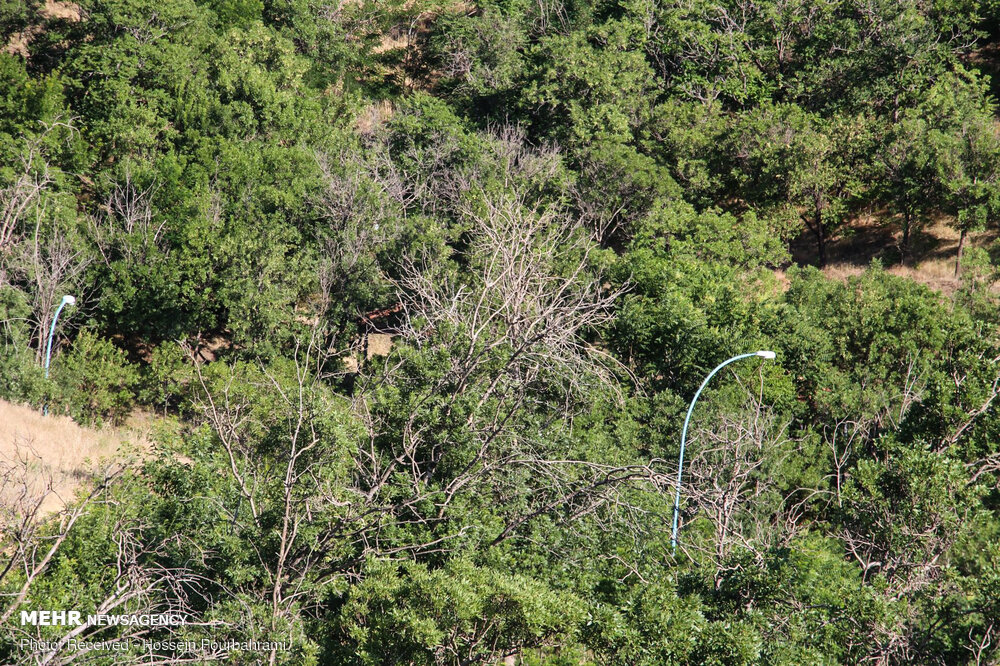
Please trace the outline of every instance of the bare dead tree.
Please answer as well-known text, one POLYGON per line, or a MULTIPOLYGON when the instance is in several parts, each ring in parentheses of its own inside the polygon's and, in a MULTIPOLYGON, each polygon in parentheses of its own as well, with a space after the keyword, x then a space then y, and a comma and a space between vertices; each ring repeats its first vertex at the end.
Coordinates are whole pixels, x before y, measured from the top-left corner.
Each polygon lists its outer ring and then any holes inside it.
MULTIPOLYGON (((154 181, 142 188, 136 183, 130 169, 126 169, 123 178, 111 184, 100 214, 90 219, 90 233, 105 264, 110 267, 112 260, 122 260, 130 267, 147 265, 150 250, 155 247, 165 250, 164 235, 166 228, 166 218, 156 221, 152 200, 159 186, 154 181)), ((217 199, 213 199, 210 206, 217 206, 217 199)))
POLYGON ((584 362, 590 370, 602 374, 601 365, 592 363, 600 354, 582 340, 582 332, 610 321, 612 304, 621 292, 604 290, 600 277, 589 274, 590 240, 577 221, 562 217, 557 210, 527 206, 522 197, 504 195, 498 198, 484 197, 485 213, 479 218, 471 208, 466 212, 475 224, 469 255, 475 282, 443 281, 434 269, 415 256, 403 258, 403 275, 397 285, 410 322, 411 337, 418 339, 422 329, 465 329, 468 339, 459 366, 466 366, 465 376, 491 351, 507 345, 516 350, 507 367, 511 371, 515 366, 535 377, 541 371, 543 362, 558 370, 581 369, 584 362), (557 267, 568 262, 569 270, 559 275, 557 267))
POLYGON ((824 430, 827 443, 842 469, 848 467, 850 455, 858 455, 882 433, 898 431, 913 408, 922 401, 926 386, 926 379, 921 375, 917 356, 909 354, 900 360, 898 368, 902 375, 901 385, 889 385, 883 378, 863 376, 859 379, 856 402, 847 408, 851 413, 830 415, 836 426, 824 430))
POLYGON ((825 439, 831 452, 835 490, 835 494, 838 506, 842 505, 841 492, 858 448, 857 442, 864 436, 864 430, 856 421, 844 419, 839 421, 825 433, 825 439))
MULTIPOLYGON (((612 304, 620 292, 606 289, 589 267, 590 240, 579 223, 552 210, 529 206, 523 196, 492 197, 481 191, 462 210, 472 229, 464 259, 468 265, 460 278, 441 275, 437 267, 421 257, 404 257, 397 286, 406 317, 405 335, 414 346, 439 348, 451 358, 448 372, 424 390, 405 422, 388 441, 385 435, 391 428, 364 400, 369 387, 363 387, 358 411, 363 414, 372 434, 358 461, 361 486, 370 498, 380 495, 391 481, 405 478, 414 498, 404 510, 418 506, 417 498, 432 499, 433 512, 410 516, 417 521, 442 521, 456 496, 485 491, 502 500, 510 491, 501 480, 520 469, 548 482, 535 484, 530 510, 512 516, 495 540, 509 539, 522 524, 540 515, 559 511, 570 518, 591 514, 598 506, 614 502, 618 488, 635 479, 650 477, 649 469, 601 467, 568 460, 553 461, 536 436, 520 430, 516 414, 542 400, 546 391, 560 391, 568 401, 556 407, 550 422, 571 416, 573 397, 595 388, 615 392, 611 366, 601 351, 586 343, 585 332, 610 320, 612 304), (472 438, 471 449, 465 450, 460 468, 441 478, 437 468, 451 451, 435 424, 427 421, 420 403, 442 399, 445 420, 462 413, 462 427, 472 438), (462 403, 471 395, 476 401, 471 407, 462 403)), ((397 381, 396 366, 387 365, 378 375, 364 378, 366 382, 397 381)), ((522 154, 515 150, 500 153, 507 164, 520 161, 522 154)))
MULTIPOLYGON (((321 153, 316 154, 317 162, 323 175, 325 187, 313 202, 328 226, 325 230, 325 254, 320 273, 320 285, 324 303, 339 294, 351 280, 356 279, 363 266, 371 264, 374 250, 391 239, 396 232, 395 217, 404 215, 406 206, 414 201, 417 195, 412 192, 405 179, 394 166, 380 171, 366 162, 360 154, 344 151, 335 158, 321 153)), ((392 161, 379 156, 375 162, 392 161)))
POLYGON ((71 119, 58 117, 51 122, 42 124, 41 131, 26 138, 13 179, 5 186, 0 188, 0 284, 10 286, 24 293, 31 306, 30 339, 34 342, 36 357, 40 359, 54 304, 66 289, 73 289, 89 262, 86 252, 74 236, 74 230, 57 219, 51 210, 67 203, 60 200, 61 194, 48 191, 56 176, 57 168, 49 162, 50 143, 62 132, 72 134, 75 130, 71 119))
POLYGON ((55 176, 55 168, 49 164, 47 144, 56 131, 75 132, 71 121, 59 118, 44 125, 41 132, 25 140, 25 146, 19 158, 20 166, 12 182, 0 189, 0 284, 6 284, 25 292, 32 312, 29 322, 37 358, 41 358, 46 327, 49 323, 57 290, 74 284, 88 264, 84 253, 70 241, 69 232, 50 218, 49 208, 59 203, 46 193, 55 176))
MULTIPOLYGON (((329 391, 324 391, 310 371, 315 362, 311 357, 317 353, 317 331, 296 357, 295 377, 290 381, 282 380, 261 365, 250 378, 232 373, 209 377, 192 351, 190 355, 200 389, 193 401, 202 421, 212 427, 227 462, 227 470, 240 493, 236 506, 220 506, 235 530, 252 534, 275 534, 274 546, 250 541, 264 579, 247 582, 238 592, 269 606, 269 623, 260 629, 273 635, 284 620, 303 609, 308 614, 319 601, 309 593, 332 579, 347 575, 345 568, 325 562, 334 545, 349 543, 361 533, 373 513, 377 519, 381 507, 365 506, 344 475, 331 476, 328 470, 342 467, 345 460, 337 442, 321 427, 319 415, 337 408, 329 391), (274 398, 275 408, 263 413, 247 390, 248 384, 253 392, 262 392, 274 398), (261 449, 260 434, 274 427, 282 433, 274 448, 261 449), (317 532, 304 528, 318 524, 329 526, 317 532)), ((277 650, 270 650, 267 663, 276 663, 277 650)), ((346 413, 346 400, 340 409, 346 413)))
POLYGON ((583 332, 610 320, 612 304, 619 292, 604 291, 600 278, 588 274, 589 241, 576 222, 560 218, 556 211, 526 208, 522 199, 506 197, 497 200, 485 199, 486 213, 477 219, 469 254, 474 281, 468 282, 447 278, 418 258, 404 257, 403 276, 398 282, 399 294, 409 321, 409 337, 418 343, 428 331, 461 331, 458 354, 446 382, 455 382, 450 395, 457 397, 474 381, 485 381, 476 412, 498 397, 498 411, 483 432, 490 441, 514 408, 531 399, 530 387, 547 373, 567 380, 574 389, 590 379, 607 379, 606 357, 583 341, 583 332), (503 365, 480 378, 479 371, 499 354, 506 355, 503 365), (574 261, 563 275, 553 269, 572 256, 574 261))
POLYGON ((38 200, 42 192, 53 180, 47 163, 38 164, 39 145, 43 137, 39 137, 29 142, 26 154, 21 156, 21 167, 14 181, 0 190, 0 256, 4 255, 15 242, 19 225, 25 218, 27 212, 38 200))
POLYGON ((763 381, 763 376, 755 393, 748 393, 749 408, 735 414, 723 413, 713 417, 710 425, 699 427, 694 441, 701 442, 691 460, 686 491, 695 511, 706 518, 713 527, 713 538, 708 546, 691 545, 708 558, 717 571, 716 584, 720 583, 733 547, 738 547, 762 559, 767 550, 788 543, 797 532, 796 520, 786 518, 786 512, 794 509, 777 490, 778 481, 771 476, 772 471, 780 468, 789 457, 800 453, 800 447, 788 434, 789 422, 779 422, 776 415, 764 405, 762 398, 763 381))
POLYGON ((43 123, 41 131, 34 135, 25 138, 25 144, 18 159, 19 163, 12 181, 0 188, 0 277, 2 277, 5 263, 4 257, 16 243, 25 223, 34 207, 40 202, 43 193, 53 181, 54 173, 48 158, 46 143, 52 139, 51 135, 57 131, 75 131, 71 120, 60 116, 49 123, 43 123))
MULTIPOLYGON (((54 491, 51 478, 47 483, 37 483, 28 469, 30 456, 0 463, 0 558, 0 596, 7 598, 0 622, 13 642, 34 639, 46 648, 24 651, 18 664, 78 664, 106 658, 100 653, 78 648, 74 641, 109 640, 142 639, 156 628, 135 626, 123 633, 116 626, 68 626, 61 636, 54 636, 39 626, 23 626, 11 619, 31 598, 33 589, 44 579, 61 549, 83 518, 97 505, 111 501, 108 489, 121 478, 124 468, 121 464, 110 465, 80 498, 52 516, 45 515, 46 501, 54 491)), ((93 609, 93 613, 168 613, 191 617, 188 589, 196 582, 183 568, 166 568, 154 562, 165 544, 146 544, 139 536, 145 526, 133 524, 130 518, 121 518, 113 529, 117 550, 114 575, 101 602, 93 609)), ((120 663, 149 663, 147 656, 138 656, 129 661, 127 657, 120 663)), ((187 660, 175 657, 157 663, 182 663, 187 660)))
MULTIPOLYGON (((112 580, 108 583, 105 595, 97 602, 92 614, 125 615, 169 615, 182 618, 188 627, 211 627, 216 630, 226 630, 226 624, 219 622, 204 622, 196 613, 192 602, 197 598, 196 590, 207 582, 184 567, 170 567, 159 564, 173 535, 162 541, 151 542, 143 536, 150 526, 136 523, 131 516, 120 520, 114 525, 115 545, 112 580)), ((67 666, 71 664, 103 663, 107 658, 107 652, 90 645, 104 641, 130 642, 138 647, 148 640, 166 635, 178 640, 175 627, 144 626, 139 624, 123 625, 93 625, 83 623, 77 626, 67 626, 59 636, 44 633, 41 627, 20 628, 18 639, 32 638, 45 647, 31 653, 23 663, 41 666, 67 666)), ((194 646, 184 650, 175 650, 166 645, 130 654, 116 653, 116 663, 170 665, 221 660, 228 656, 226 650, 211 644, 205 645, 193 640, 194 646)))
POLYGON ((990 622, 985 629, 981 637, 977 639, 973 633, 973 629, 970 629, 968 634, 969 642, 965 647, 971 654, 975 661, 975 666, 986 666, 997 663, 996 650, 993 644, 993 639, 994 623, 990 622))
POLYGON ((342 305, 350 300, 352 286, 368 283, 389 293, 389 285, 380 274, 378 252, 398 237, 402 230, 399 221, 405 218, 406 211, 421 195, 424 186, 404 174, 385 153, 386 147, 376 142, 377 136, 372 136, 372 150, 366 152, 345 150, 337 155, 315 154, 325 186, 312 202, 323 221, 320 231, 322 247, 317 274, 319 290, 311 311, 305 314, 328 327, 324 352, 315 356, 317 374, 343 372, 342 363, 330 364, 330 360, 359 350, 362 341, 344 337, 352 328, 352 323, 366 313, 342 305))
POLYGON ((11 600, 0 617, 0 622, 5 624, 26 600, 32 587, 46 571, 53 557, 68 537, 71 529, 87 509, 88 505, 94 502, 106 488, 105 484, 99 484, 81 501, 60 513, 56 529, 51 535, 41 530, 42 509, 44 501, 52 491, 51 484, 41 491, 33 490, 27 479, 27 471, 5 465, 0 480, 4 485, 3 492, 9 497, 13 495, 11 503, 4 508, 2 542, 5 561, 0 572, 0 585, 14 584, 12 591, 3 594, 11 600))
POLYGON ((536 0, 528 17, 532 19, 531 35, 538 37, 554 32, 568 34, 570 27, 570 18, 565 3, 561 0, 536 0))
MULTIPOLYGON (((1000 374, 998 374, 979 403, 970 408, 963 419, 955 428, 953 433, 944 440, 943 445, 948 446, 954 445, 984 414, 988 413, 997 397, 1000 396, 1000 374)), ((967 374, 960 374, 955 370, 952 375, 956 390, 961 391, 965 388, 968 378, 967 374)), ((985 357, 982 351, 979 356, 981 361, 985 357)), ((993 364, 997 363, 997 359, 993 359, 993 364)))
MULTIPOLYGON (((367 137, 361 149, 344 150, 335 155, 317 154, 316 158, 326 185, 312 202, 325 223, 321 228, 324 250, 320 261, 318 279, 320 289, 316 305, 319 314, 330 311, 345 298, 350 285, 366 282, 383 285, 387 298, 394 289, 377 254, 407 231, 407 217, 416 214, 461 218, 469 214, 470 202, 488 178, 499 178, 505 185, 525 190, 525 183, 548 182, 557 176, 560 160, 559 150, 553 146, 528 148, 523 129, 510 125, 491 127, 484 137, 488 155, 484 160, 468 163, 455 159, 460 147, 454 136, 442 133, 431 137, 428 145, 407 146, 399 152, 390 131, 380 128, 367 137)), ((343 352, 351 346, 342 338, 349 321, 362 316, 363 312, 341 312, 341 322, 333 322, 331 357, 343 352)))
POLYGON ((25 564, 36 559, 29 550, 38 546, 32 538, 37 530, 44 504, 54 491, 54 482, 51 473, 41 478, 34 478, 29 472, 29 466, 37 456, 33 455, 30 441, 14 447, 16 451, 13 459, 0 461, 0 555, 3 559, 0 568, 0 585, 21 570, 33 570, 37 568, 25 564))
POLYGON ((359 149, 345 150, 336 155, 317 153, 316 158, 327 185, 313 202, 335 232, 351 224, 364 225, 380 233, 371 240, 376 241, 395 230, 400 221, 417 212, 428 215, 460 215, 470 192, 482 184, 488 168, 506 185, 553 178, 558 167, 560 151, 554 146, 528 147, 523 128, 505 124, 491 127, 483 137, 490 154, 485 164, 466 164, 457 159, 462 147, 454 135, 438 132, 420 146, 408 145, 401 149, 395 148, 395 136, 384 127, 372 132, 359 149))
POLYGON ((79 237, 71 229, 67 229, 58 224, 42 224, 43 213, 39 212, 30 244, 22 243, 16 248, 11 264, 18 277, 20 283, 26 286, 32 314, 30 322, 38 360, 44 355, 45 342, 55 305, 65 293, 79 293, 78 286, 91 260, 91 256, 79 237))
MULTIPOLYGON (((468 169, 449 167, 450 141, 434 148, 419 174, 406 174, 380 147, 364 158, 363 168, 344 168, 320 156, 329 186, 318 203, 339 242, 329 248, 328 278, 320 283, 334 285, 333 266, 355 267, 370 261, 371 246, 390 235, 407 208, 458 216, 470 230, 461 279, 444 278, 434 260, 425 256, 402 257, 394 282, 404 315, 404 337, 415 347, 439 346, 451 356, 448 372, 425 390, 391 442, 386 435, 394 429, 369 401, 379 383, 401 381, 399 360, 389 358, 379 372, 363 372, 354 408, 369 432, 357 450, 354 494, 358 499, 340 518, 344 536, 358 541, 360 552, 385 556, 442 549, 466 530, 461 524, 426 543, 389 545, 380 538, 381 522, 442 524, 454 499, 473 492, 507 493, 498 480, 513 469, 539 477, 529 511, 512 516, 496 539, 511 538, 520 526, 537 516, 558 511, 569 520, 592 514, 601 506, 626 506, 624 485, 654 476, 649 466, 621 468, 555 458, 517 425, 517 413, 542 401, 546 391, 563 394, 549 423, 575 411, 574 401, 591 389, 616 391, 615 366, 600 349, 586 342, 587 332, 610 321, 612 304, 621 291, 608 289, 591 266, 592 237, 582 224, 557 209, 540 206, 524 183, 553 178, 560 160, 556 148, 528 149, 521 130, 511 127, 496 127, 487 140, 492 159, 468 169), (443 398, 445 414, 462 412, 462 426, 476 442, 458 469, 440 477, 438 467, 450 449, 424 418, 420 403, 443 398), (519 194, 497 196, 483 186, 487 177, 497 177, 519 194), (476 395, 474 407, 461 406, 466 395, 476 395), (390 505, 382 504, 390 489, 397 496, 390 505)), ((229 404, 226 418, 213 417, 217 430, 230 431, 246 407, 229 404)), ((234 455, 233 473, 249 497, 255 481, 244 477, 246 458, 234 455)), ((359 157, 340 156, 340 163, 357 164, 359 157)))
POLYGON ((832 479, 833 490, 832 495, 838 506, 842 506, 842 491, 853 467, 861 456, 866 455, 871 444, 880 433, 899 430, 912 409, 922 401, 926 383, 918 370, 916 357, 909 356, 900 361, 905 371, 901 385, 895 391, 883 383, 867 378, 862 379, 859 388, 860 400, 854 415, 835 417, 835 423, 823 427, 823 439, 830 454, 831 470, 827 477, 832 479))

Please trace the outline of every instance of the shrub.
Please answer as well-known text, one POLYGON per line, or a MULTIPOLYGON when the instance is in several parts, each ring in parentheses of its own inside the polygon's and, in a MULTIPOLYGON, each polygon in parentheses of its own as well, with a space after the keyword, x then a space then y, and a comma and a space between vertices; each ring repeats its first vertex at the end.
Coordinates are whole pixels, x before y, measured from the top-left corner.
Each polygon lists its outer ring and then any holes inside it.
POLYGON ((125 352, 116 347, 110 341, 84 329, 77 337, 70 351, 53 363, 52 376, 56 384, 54 407, 60 406, 71 414, 75 420, 84 424, 98 424, 108 419, 113 423, 121 423, 130 411, 134 400, 134 390, 138 381, 138 370, 128 362, 125 352))

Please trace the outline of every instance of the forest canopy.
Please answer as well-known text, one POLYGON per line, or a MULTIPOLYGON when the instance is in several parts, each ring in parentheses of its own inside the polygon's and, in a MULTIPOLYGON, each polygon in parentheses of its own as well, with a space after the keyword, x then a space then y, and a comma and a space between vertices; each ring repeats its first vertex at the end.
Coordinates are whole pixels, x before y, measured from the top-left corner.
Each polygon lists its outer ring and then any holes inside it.
POLYGON ((28 482, 53 463, 31 456, 32 432, 0 464, 0 663, 74 664, 621 665, 1000 664, 1000 142, 994 74, 1000 70, 1000 7, 991 0, 358 0, 0 0, 0 398, 96 430, 151 422, 148 447, 93 462, 75 494, 50 507, 51 488, 28 482), (67 609, 87 614, 177 615, 180 625, 47 626, 23 623, 22 612, 67 609), (691 417, 682 476, 678 476, 684 415, 707 375, 727 358, 771 349, 727 366, 706 386, 691 417), (676 550, 671 529, 679 478, 683 480, 676 550), (82 641, 130 641, 123 650, 88 649, 82 641))

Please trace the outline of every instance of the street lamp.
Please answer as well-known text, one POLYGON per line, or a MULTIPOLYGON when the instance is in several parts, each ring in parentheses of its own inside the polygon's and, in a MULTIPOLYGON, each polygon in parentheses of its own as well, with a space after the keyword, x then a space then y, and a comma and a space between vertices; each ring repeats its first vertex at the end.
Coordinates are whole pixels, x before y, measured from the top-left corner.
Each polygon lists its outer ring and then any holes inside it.
MULTIPOLYGON (((51 358, 52 343, 57 322, 62 309, 67 305, 75 305, 76 301, 75 297, 71 295, 64 295, 59 306, 56 311, 52 321, 48 338, 45 365, 45 378, 49 379, 49 370, 51 358)), ((43 414, 47 414, 47 404, 43 409, 43 414)))
POLYGON ((687 430, 694 407, 702 391, 714 375, 724 367, 738 360, 753 357, 760 357, 766 359, 774 359, 776 355, 773 351, 762 350, 755 352, 738 355, 731 358, 718 365, 705 379, 695 394, 688 408, 682 431, 681 445, 680 449, 676 491, 673 518, 671 544, 673 553, 676 554, 679 512, 679 506, 681 494, 681 483, 687 430))

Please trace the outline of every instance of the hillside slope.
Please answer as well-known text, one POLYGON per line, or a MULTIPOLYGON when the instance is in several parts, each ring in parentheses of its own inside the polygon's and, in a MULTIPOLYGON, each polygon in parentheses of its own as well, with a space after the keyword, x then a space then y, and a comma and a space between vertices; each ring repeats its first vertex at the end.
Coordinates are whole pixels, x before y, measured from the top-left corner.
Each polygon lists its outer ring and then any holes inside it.
POLYGON ((102 467, 132 448, 147 449, 148 443, 141 433, 132 429, 112 429, 94 430, 82 427, 65 416, 44 415, 30 408, 0 400, 0 497, 7 503, 17 501, 42 502, 41 513, 56 512, 73 499, 75 491, 98 473, 102 467))

